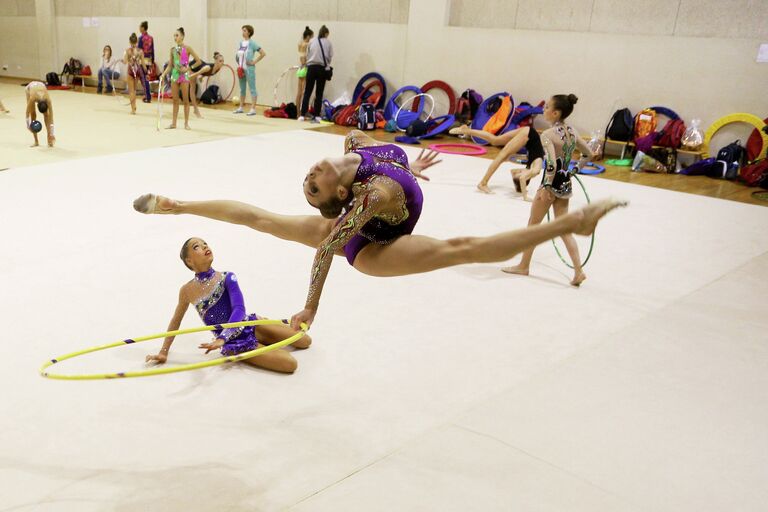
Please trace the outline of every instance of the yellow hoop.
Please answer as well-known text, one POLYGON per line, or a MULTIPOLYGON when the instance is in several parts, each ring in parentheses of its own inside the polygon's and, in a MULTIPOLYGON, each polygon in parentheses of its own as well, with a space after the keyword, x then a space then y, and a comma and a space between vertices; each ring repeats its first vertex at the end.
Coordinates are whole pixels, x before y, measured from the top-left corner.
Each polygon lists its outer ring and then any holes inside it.
POLYGON ((202 362, 168 367, 159 367, 141 371, 78 375, 54 374, 44 371, 49 367, 59 362, 86 354, 110 348, 162 338, 212 330, 260 325, 271 325, 288 324, 287 320, 258 319, 254 320, 221 324, 166 332, 134 339, 127 339, 74 352, 47 361, 40 369, 40 375, 47 378, 63 380, 92 380, 151 376, 193 370, 251 358, 293 343, 303 337, 308 329, 307 324, 301 323, 301 330, 289 338, 273 344, 232 356, 228 356, 202 362))
POLYGON ((725 125, 738 122, 742 122, 754 126, 758 131, 762 139, 762 148, 758 157, 765 157, 768 150, 768 135, 763 131, 763 127, 767 124, 761 119, 754 115, 746 113, 734 113, 723 117, 712 123, 705 133, 703 144, 702 158, 709 158, 709 146, 711 139, 715 133, 725 125))

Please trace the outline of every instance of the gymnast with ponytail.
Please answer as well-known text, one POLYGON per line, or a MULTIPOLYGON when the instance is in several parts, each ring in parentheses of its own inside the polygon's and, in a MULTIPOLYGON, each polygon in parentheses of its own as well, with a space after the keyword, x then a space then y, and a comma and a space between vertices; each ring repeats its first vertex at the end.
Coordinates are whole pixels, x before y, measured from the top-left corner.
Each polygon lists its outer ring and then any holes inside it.
MULTIPOLYGON (((536 225, 542 222, 551 206, 556 219, 567 214, 572 193, 570 164, 574 153, 578 148, 582 158, 573 173, 595 156, 573 127, 565 123, 566 118, 571 114, 578 99, 574 94, 552 96, 546 103, 543 112, 544 118, 553 125, 540 135, 545 155, 546 165, 541 184, 532 203, 528 226, 536 225)), ((574 274, 570 284, 578 287, 586 278, 583 269, 577 244, 571 232, 560 235, 566 247, 573 264, 574 274)), ((531 245, 523 254, 521 262, 515 266, 503 268, 504 272, 528 276, 531 259, 535 247, 531 245)))

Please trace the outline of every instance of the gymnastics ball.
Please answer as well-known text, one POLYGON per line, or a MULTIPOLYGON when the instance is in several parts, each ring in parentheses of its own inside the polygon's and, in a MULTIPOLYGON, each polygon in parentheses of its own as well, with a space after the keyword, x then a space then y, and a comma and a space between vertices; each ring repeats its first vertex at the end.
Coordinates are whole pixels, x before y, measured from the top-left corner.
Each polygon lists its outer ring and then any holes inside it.
POLYGON ((30 123, 30 127, 31 131, 35 133, 39 133, 42 129, 43 126, 41 122, 37 120, 35 120, 30 123))
POLYGON ((233 96, 231 99, 232 103, 237 104, 239 104, 240 100, 239 96, 233 96))

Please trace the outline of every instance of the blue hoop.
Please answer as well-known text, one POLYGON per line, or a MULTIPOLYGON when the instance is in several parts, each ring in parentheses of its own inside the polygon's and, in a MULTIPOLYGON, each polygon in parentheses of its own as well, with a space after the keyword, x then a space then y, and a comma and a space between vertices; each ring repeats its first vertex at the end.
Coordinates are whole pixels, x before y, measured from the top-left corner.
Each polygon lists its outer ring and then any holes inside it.
MULTIPOLYGON (((585 167, 578 168, 578 174, 587 175, 596 175, 605 172, 606 167, 592 162, 587 162, 585 167)), ((572 161, 569 166, 569 170, 573 170, 577 166, 578 162, 572 161)))
MULTIPOLYGON (((379 80, 382 85, 381 97, 375 106, 376 109, 384 108, 387 96, 386 84, 385 80, 381 74, 374 72, 369 72, 361 77, 354 89, 353 98, 353 102, 357 101, 359 96, 365 91, 365 82, 371 79, 379 80)), ((363 98, 364 101, 367 98, 363 98)))
POLYGON ((663 115, 667 117, 671 120, 676 120, 681 118, 676 112, 669 108, 661 106, 653 106, 648 108, 654 111, 658 114, 663 115))
MULTIPOLYGON (((508 127, 511 121, 514 111, 514 100, 510 94, 506 92, 499 92, 485 99, 479 106, 471 124, 471 128, 477 130, 483 130, 485 125, 495 113, 489 113, 487 109, 490 102, 497 98, 501 98, 509 96, 512 103, 512 107, 510 115, 501 129, 496 133, 503 133, 508 127)), ((490 142, 478 137, 472 136, 471 138, 473 142, 482 145, 486 145, 490 142)))
MULTIPOLYGON (((420 88, 416 86, 409 85, 401 88, 396 91, 390 98, 386 105, 384 112, 384 116, 387 121, 393 118, 401 106, 397 104, 395 100, 404 93, 409 91, 415 94, 421 94, 422 92, 420 88)), ((421 114, 420 110, 417 114, 421 114)), ((423 111, 423 105, 422 108, 423 111)))
POLYGON ((455 116, 451 114, 446 114, 448 115, 439 116, 430 120, 429 123, 432 128, 424 135, 417 138, 421 139, 434 137, 449 130, 455 122, 455 116))

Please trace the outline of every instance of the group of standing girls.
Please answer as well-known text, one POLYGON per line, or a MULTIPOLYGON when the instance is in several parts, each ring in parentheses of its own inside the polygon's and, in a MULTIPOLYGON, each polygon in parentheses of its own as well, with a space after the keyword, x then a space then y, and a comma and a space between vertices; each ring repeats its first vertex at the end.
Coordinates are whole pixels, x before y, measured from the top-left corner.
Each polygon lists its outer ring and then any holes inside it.
MULTIPOLYGON (((189 113, 191 105, 197 117, 202 117, 197 103, 196 84, 198 77, 214 76, 224 65, 223 55, 215 51, 211 64, 202 60, 192 48, 184 43, 185 32, 182 26, 174 32, 174 46, 170 49, 168 62, 160 77, 163 83, 170 83, 170 91, 173 104, 172 122, 167 128, 176 128, 179 108, 182 103, 184 108, 184 128, 189 129, 189 113)), ((300 67, 297 72, 298 84, 296 103, 300 110, 300 120, 306 119, 310 101, 314 91, 313 114, 319 116, 326 82, 331 79, 332 71, 333 47, 328 37, 330 32, 324 24, 316 37, 310 27, 305 27, 298 49, 300 67)), ((253 40, 254 28, 250 25, 242 25, 242 39, 235 54, 236 70, 240 91, 239 104, 234 111, 235 115, 243 113, 248 90, 251 96, 251 107, 246 115, 255 116, 258 96, 255 65, 267 56, 265 50, 253 40)), ((132 114, 136 113, 136 80, 143 82, 145 91, 144 102, 149 102, 151 97, 147 78, 154 65, 154 51, 153 40, 146 31, 148 24, 144 22, 140 26, 141 37, 131 34, 128 47, 125 51, 122 60, 127 69, 127 79, 132 114)), ((119 78, 120 74, 116 69, 117 61, 112 55, 112 48, 108 45, 103 48, 97 93, 101 93, 105 81, 107 93, 112 92, 112 80, 119 78)))

